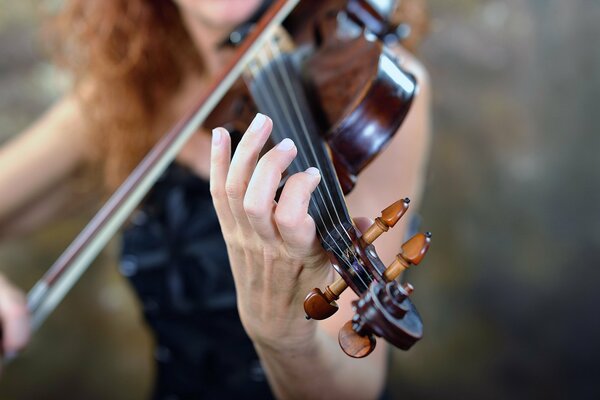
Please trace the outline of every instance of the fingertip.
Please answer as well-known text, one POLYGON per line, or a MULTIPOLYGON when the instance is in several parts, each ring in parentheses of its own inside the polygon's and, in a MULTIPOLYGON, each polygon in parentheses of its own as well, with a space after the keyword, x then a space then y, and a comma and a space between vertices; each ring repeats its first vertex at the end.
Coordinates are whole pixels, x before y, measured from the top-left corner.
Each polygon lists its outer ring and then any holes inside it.
POLYGON ((294 142, 289 138, 285 138, 277 145, 277 149, 281 151, 288 151, 292 150, 295 146, 294 142))
POLYGON ((215 146, 221 143, 222 133, 221 129, 217 128, 216 128, 212 130, 212 145, 215 146))
POLYGON ((304 171, 306 172, 306 173, 313 176, 320 177, 321 175, 319 169, 318 169, 314 167, 310 167, 304 171))
POLYGON ((313 167, 311 167, 306 170, 305 169, 305 173, 311 176, 313 180, 312 179, 313 187, 313 191, 316 189, 320 182, 322 178, 322 177, 318 168, 313 167))
POLYGON ((274 124, 272 119, 269 116, 265 115, 264 115, 266 119, 265 123, 266 124, 264 125, 270 129, 272 128, 274 124))
POLYGON ((270 131, 273 124, 271 118, 261 113, 257 113, 248 127, 248 131, 256 133, 264 131, 270 131))
POLYGON ((228 132, 225 128, 221 127, 218 127, 212 130, 212 145, 215 146, 219 146, 225 140, 229 137, 229 133, 228 132))

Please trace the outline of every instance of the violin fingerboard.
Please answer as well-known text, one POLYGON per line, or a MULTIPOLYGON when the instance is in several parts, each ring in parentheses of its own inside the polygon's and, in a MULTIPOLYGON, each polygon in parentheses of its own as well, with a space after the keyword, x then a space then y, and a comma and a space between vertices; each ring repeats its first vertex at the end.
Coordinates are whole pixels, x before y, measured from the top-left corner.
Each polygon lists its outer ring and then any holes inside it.
POLYGON ((302 82, 289 54, 281 54, 262 67, 253 77, 249 85, 252 96, 259 110, 273 119, 272 142, 277 143, 285 138, 289 138, 293 140, 298 150, 298 155, 287 170, 288 176, 305 170, 310 167, 318 168, 322 177, 321 181, 311 197, 309 212, 315 222, 320 240, 325 250, 334 254, 338 261, 336 269, 351 279, 356 289, 360 292, 366 291, 373 278, 360 259, 355 253, 354 245, 349 233, 353 226, 336 173, 327 148, 309 105, 302 82))

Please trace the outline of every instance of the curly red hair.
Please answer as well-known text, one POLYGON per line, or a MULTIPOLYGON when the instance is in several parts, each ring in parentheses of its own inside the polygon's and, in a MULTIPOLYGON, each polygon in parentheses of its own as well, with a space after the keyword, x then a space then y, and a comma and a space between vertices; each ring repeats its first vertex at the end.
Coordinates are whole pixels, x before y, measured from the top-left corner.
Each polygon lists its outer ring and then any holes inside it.
POLYGON ((157 116, 162 114, 161 108, 177 90, 191 70, 202 72, 201 59, 185 28, 177 6, 172 1, 158 0, 68 0, 50 26, 50 49, 58 63, 72 74, 92 130, 96 152, 104 167, 105 182, 109 188, 115 188, 140 160, 156 140, 161 132, 156 132, 157 116))
MULTIPOLYGON (((78 90, 84 105, 95 140, 97 153, 104 166, 105 181, 109 188, 116 188, 155 142, 159 136, 157 115, 161 115, 161 104, 166 104, 177 91, 186 77, 191 73, 202 73, 203 67, 201 57, 187 32, 178 8, 172 0, 65 0, 63 7, 53 20, 51 26, 50 49, 59 64, 71 73, 78 89, 90 88, 92 90, 78 90)), ((424 0, 402 0, 399 12, 400 17, 413 25, 413 35, 408 44, 413 48, 419 42, 426 28, 424 0)))

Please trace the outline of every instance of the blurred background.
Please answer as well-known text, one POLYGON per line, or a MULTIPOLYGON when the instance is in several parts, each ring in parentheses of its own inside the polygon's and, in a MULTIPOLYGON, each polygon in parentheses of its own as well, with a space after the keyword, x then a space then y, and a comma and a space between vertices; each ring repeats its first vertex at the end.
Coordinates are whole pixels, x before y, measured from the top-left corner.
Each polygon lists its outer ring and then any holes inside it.
MULTIPOLYGON (((413 295, 426 325, 426 337, 408 353, 395 352, 389 381, 394 398, 418 398, 503 399, 507 398, 600 399, 600 269, 600 156, 599 114, 600 94, 600 1, 590 0, 430 0, 431 33, 420 52, 433 80, 435 135, 423 208, 424 228, 434 232, 434 244, 424 264, 408 277, 417 289, 413 295)), ((116 268, 113 245, 91 269, 36 336, 27 352, 6 370, 0 382, 0 399, 83 398, 143 399, 148 396, 152 371, 151 339, 139 316, 138 305, 116 268)), ((32 0, 0 0, 0 143, 27 127, 60 93, 65 81, 43 56, 39 40, 39 2, 32 0)), ((28 290, 82 226, 91 211, 83 209, 43 230, 19 239, 4 239, 0 246, 0 269, 28 290)))

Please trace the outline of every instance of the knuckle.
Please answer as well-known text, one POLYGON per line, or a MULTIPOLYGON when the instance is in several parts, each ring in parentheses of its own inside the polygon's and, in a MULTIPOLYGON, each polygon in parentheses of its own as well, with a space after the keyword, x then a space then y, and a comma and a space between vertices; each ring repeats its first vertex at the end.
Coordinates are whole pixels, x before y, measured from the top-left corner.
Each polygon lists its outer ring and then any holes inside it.
POLYGON ((256 167, 256 171, 257 171, 261 174, 270 174, 277 170, 278 172, 280 168, 278 168, 274 158, 273 154, 269 152, 262 157, 258 162, 256 167))
POLYGON ((297 227, 301 219, 296 214, 282 210, 278 208, 275 213, 275 220, 278 226, 284 228, 291 229, 297 227))
POLYGON ((297 192, 304 193, 308 193, 310 192, 309 188, 310 184, 307 174, 301 173, 296 173, 288 178, 287 185, 293 190, 297 192))
POLYGON ((237 182, 230 179, 228 179, 225 185, 225 191, 226 195, 229 199, 236 200, 241 200, 243 196, 245 190, 244 185, 242 185, 237 182))
POLYGON ((253 199, 247 197, 244 199, 243 206, 245 211, 248 217, 253 218, 259 218, 263 217, 268 214, 268 207, 264 204, 253 199))

